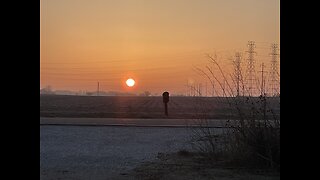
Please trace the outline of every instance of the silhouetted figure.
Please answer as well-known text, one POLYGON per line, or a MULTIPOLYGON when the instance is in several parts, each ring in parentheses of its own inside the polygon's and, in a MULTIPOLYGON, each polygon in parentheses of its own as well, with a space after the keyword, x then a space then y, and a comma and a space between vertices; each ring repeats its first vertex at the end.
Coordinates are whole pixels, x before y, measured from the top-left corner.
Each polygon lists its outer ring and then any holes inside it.
POLYGON ((168 113, 167 104, 169 101, 169 93, 167 92, 165 92, 161 95, 163 96, 163 100, 165 107, 165 115, 168 116, 168 113))

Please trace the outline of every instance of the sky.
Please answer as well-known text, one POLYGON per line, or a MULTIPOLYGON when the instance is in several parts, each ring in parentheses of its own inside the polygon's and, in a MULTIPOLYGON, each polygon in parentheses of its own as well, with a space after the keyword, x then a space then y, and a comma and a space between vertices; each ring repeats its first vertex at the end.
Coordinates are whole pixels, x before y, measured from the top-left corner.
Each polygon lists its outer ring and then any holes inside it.
POLYGON ((196 84, 201 82, 204 87, 207 82, 204 78, 196 72, 195 67, 203 68, 209 63, 206 54, 216 54, 220 63, 227 72, 231 72, 232 59, 236 51, 242 52, 245 60, 248 41, 256 41, 256 69, 263 62, 269 67, 271 59, 269 54, 271 43, 280 44, 280 0, 142 0, 41 0, 40 13, 40 89, 50 85, 55 90, 90 91, 96 91, 98 81, 101 91, 116 91, 137 93, 147 91, 159 94, 166 90, 175 94, 186 94, 188 90, 187 85, 191 83, 196 84), (136 82, 135 87, 129 88, 124 84, 128 78, 133 78, 136 82))

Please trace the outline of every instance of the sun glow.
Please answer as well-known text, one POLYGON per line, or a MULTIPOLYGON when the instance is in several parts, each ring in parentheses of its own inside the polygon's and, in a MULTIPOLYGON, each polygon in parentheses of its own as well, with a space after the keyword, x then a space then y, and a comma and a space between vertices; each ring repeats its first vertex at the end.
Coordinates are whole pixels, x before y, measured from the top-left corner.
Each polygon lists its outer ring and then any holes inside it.
POLYGON ((133 79, 129 78, 126 82, 127 86, 132 87, 135 85, 135 81, 133 79))

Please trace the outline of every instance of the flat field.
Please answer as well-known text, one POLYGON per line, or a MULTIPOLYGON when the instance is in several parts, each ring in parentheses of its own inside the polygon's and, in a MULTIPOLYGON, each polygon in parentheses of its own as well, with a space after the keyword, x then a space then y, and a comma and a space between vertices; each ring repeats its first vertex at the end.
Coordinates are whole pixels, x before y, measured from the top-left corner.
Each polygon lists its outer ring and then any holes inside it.
MULTIPOLYGON (((77 117, 100 118, 144 118, 148 119, 155 118, 186 119, 191 119, 200 117, 204 117, 210 119, 233 119, 237 118, 237 112, 235 107, 230 105, 227 101, 232 102, 235 100, 219 97, 179 97, 171 96, 168 105, 168 111, 169 115, 167 118, 164 113, 164 104, 161 96, 141 97, 143 96, 80 96, 58 95, 40 95, 40 117, 77 117)), ((280 114, 280 98, 267 98, 268 105, 267 109, 272 109, 272 113, 268 112, 269 117, 280 114)), ((259 105, 259 98, 251 98, 250 101, 255 102, 256 109, 261 103, 259 105)), ((241 107, 250 112, 250 103, 246 103, 241 107)))

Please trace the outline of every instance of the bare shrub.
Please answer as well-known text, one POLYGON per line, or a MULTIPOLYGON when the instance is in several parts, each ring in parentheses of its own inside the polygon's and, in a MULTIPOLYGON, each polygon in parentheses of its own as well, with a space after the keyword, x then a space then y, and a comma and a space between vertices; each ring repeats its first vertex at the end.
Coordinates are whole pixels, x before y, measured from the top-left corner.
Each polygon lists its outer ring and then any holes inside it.
MULTIPOLYGON (((227 86, 223 85, 208 65, 205 70, 197 68, 197 71, 204 75, 212 84, 214 80, 222 89, 223 96, 222 96, 216 100, 224 101, 230 106, 230 116, 235 118, 228 120, 225 125, 226 129, 220 129, 217 133, 217 129, 210 127, 210 121, 206 116, 206 112, 204 112, 200 109, 196 110, 200 113, 195 115, 195 120, 199 126, 195 127, 191 127, 191 143, 193 147, 209 158, 215 160, 223 158, 233 165, 251 167, 280 169, 280 116, 279 112, 276 112, 275 103, 278 103, 280 109, 280 97, 268 97, 264 94, 258 97, 248 96, 239 96, 228 81, 225 74, 220 66, 212 56, 208 55, 210 62, 217 67, 219 72, 227 86)), ((248 91, 242 79, 240 80, 244 91, 248 91)), ((201 103, 200 99, 197 103, 201 103)))

